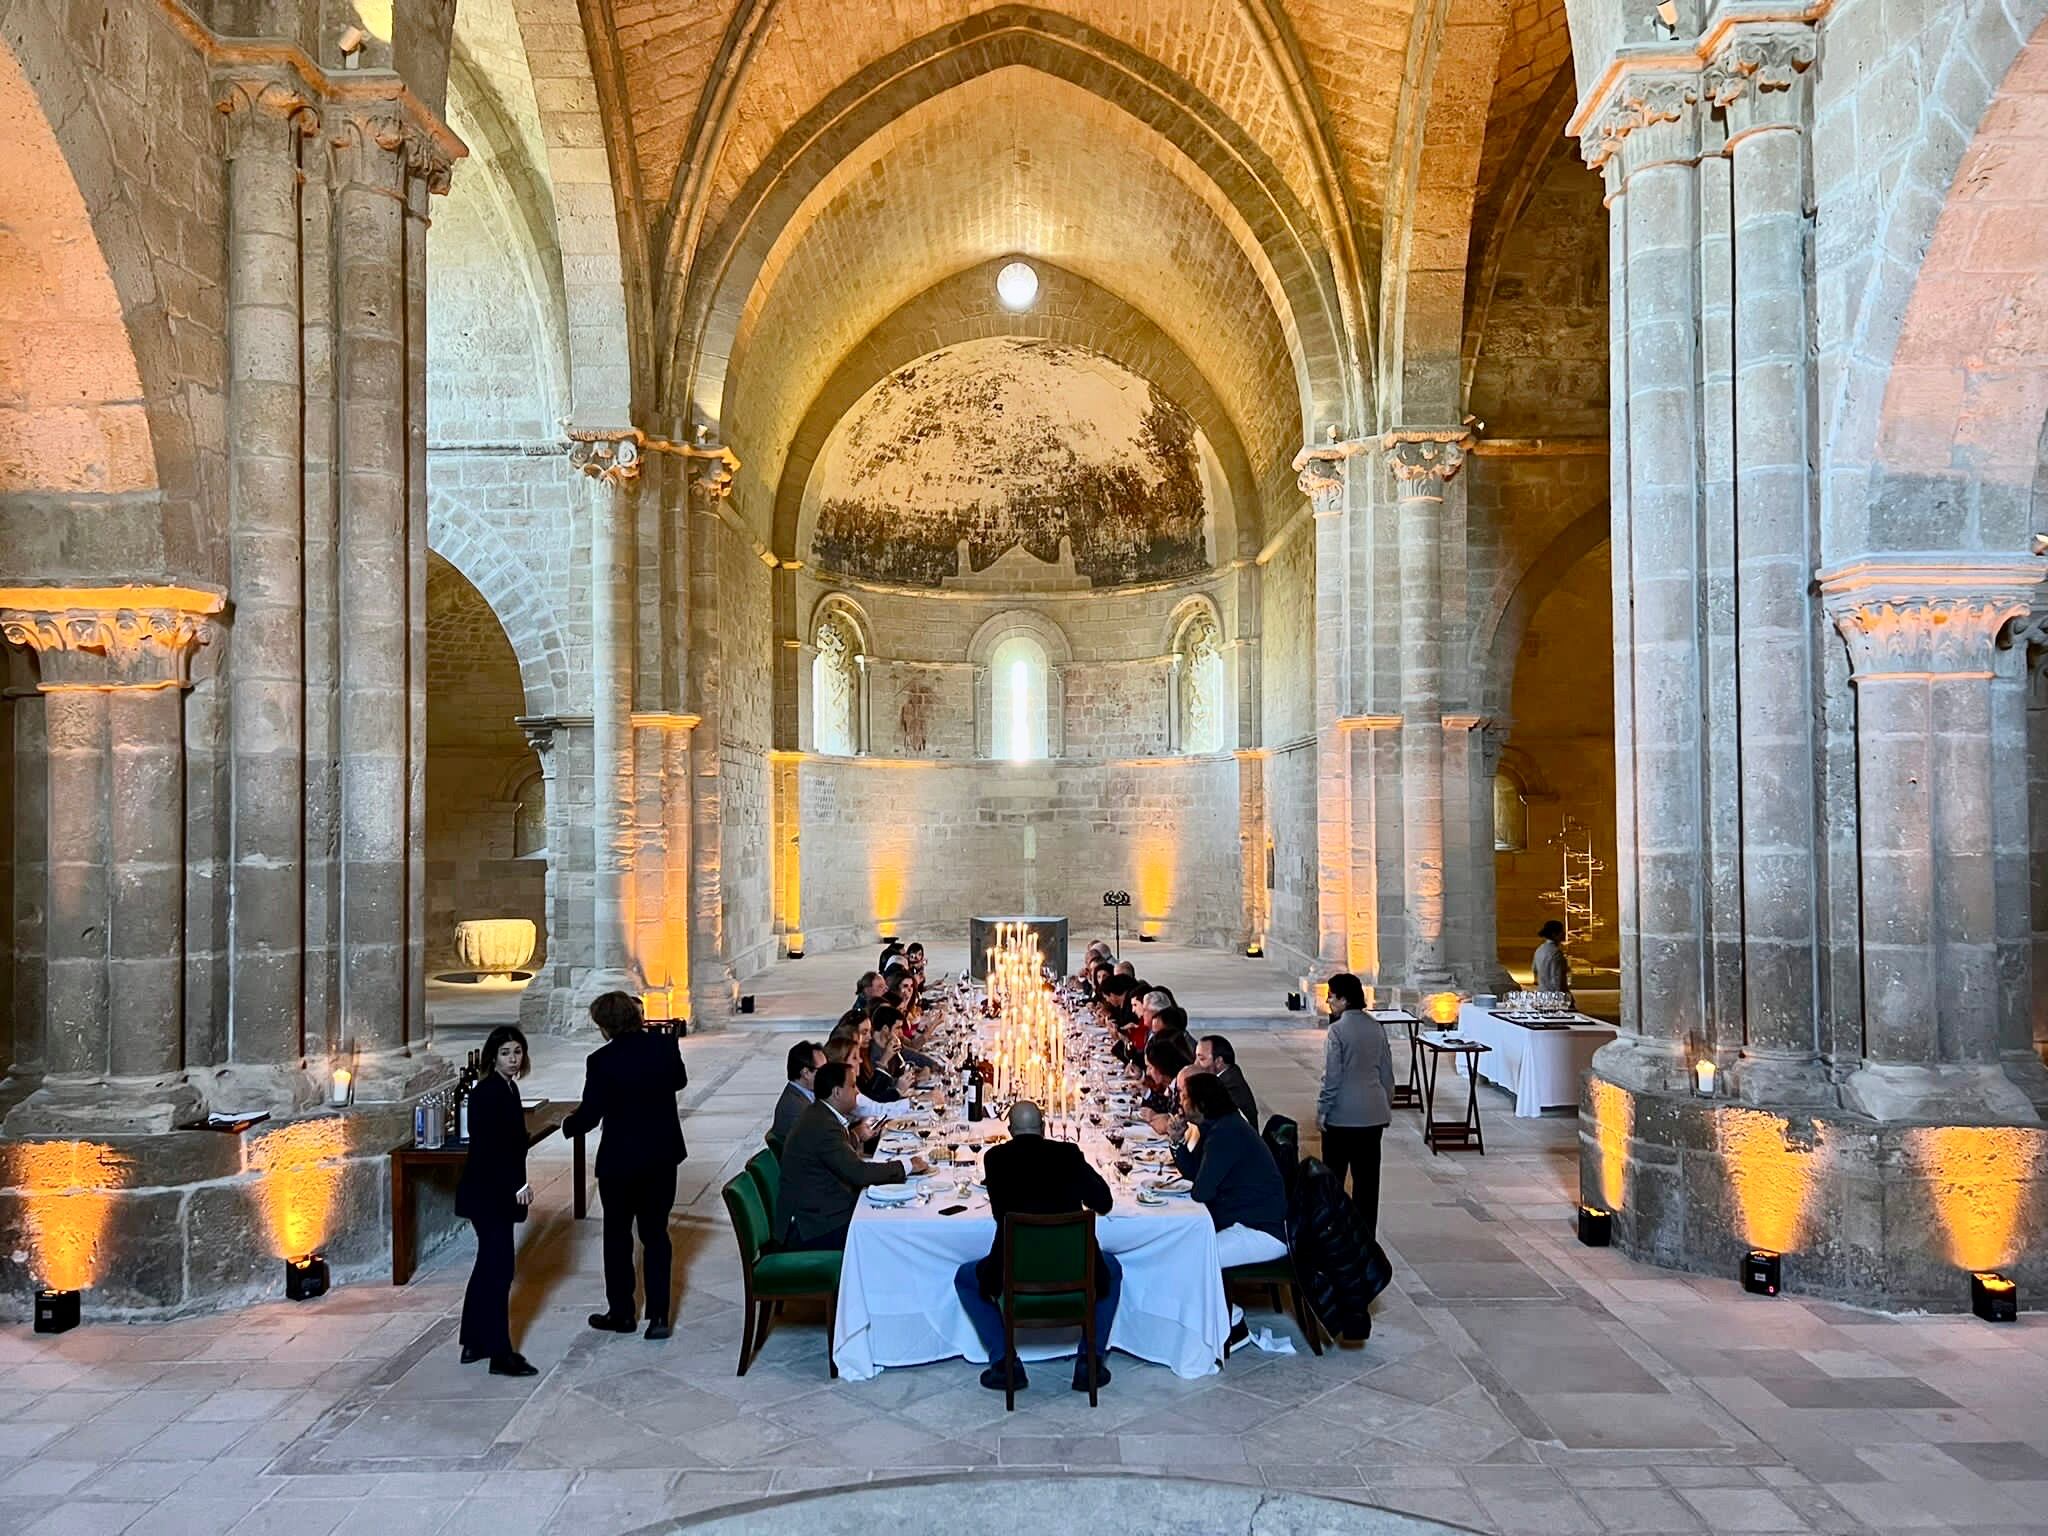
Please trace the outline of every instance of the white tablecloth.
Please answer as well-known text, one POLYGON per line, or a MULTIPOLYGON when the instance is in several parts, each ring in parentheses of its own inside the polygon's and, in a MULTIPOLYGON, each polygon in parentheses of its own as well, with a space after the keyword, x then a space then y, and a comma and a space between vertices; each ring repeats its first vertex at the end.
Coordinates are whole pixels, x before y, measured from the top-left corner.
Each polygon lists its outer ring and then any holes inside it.
MULTIPOLYGON (((940 1192, 930 1203, 883 1209, 862 1198, 849 1230, 838 1297, 833 1356, 843 1379, 866 1380, 884 1369, 958 1357, 985 1364, 986 1356, 954 1288, 959 1265, 988 1254, 997 1229, 984 1197, 964 1201, 952 1193, 953 1174, 937 1175, 940 1192), (970 1210, 945 1218, 940 1208, 968 1202, 970 1210)), ((1216 1372, 1229 1327, 1212 1220, 1204 1207, 1182 1200, 1142 1208, 1111 1179, 1117 1202, 1110 1216, 1097 1219, 1097 1241, 1122 1267, 1122 1289, 1108 1345, 1192 1379, 1216 1372)), ((1075 1353, 1080 1330, 1033 1328, 1019 1333, 1019 1355, 1028 1361, 1075 1353)))
POLYGON ((1461 1073, 1473 1062, 1481 1077, 1499 1084, 1515 1094, 1517 1117, 1539 1117, 1547 1107, 1577 1107, 1585 1074, 1597 1049, 1616 1036, 1614 1028, 1581 1015, 1570 1015, 1574 1025, 1568 1030, 1536 1030, 1494 1017, 1491 1009, 1468 1003, 1461 1006, 1457 1028, 1459 1035, 1491 1047, 1488 1053, 1458 1058, 1461 1073))

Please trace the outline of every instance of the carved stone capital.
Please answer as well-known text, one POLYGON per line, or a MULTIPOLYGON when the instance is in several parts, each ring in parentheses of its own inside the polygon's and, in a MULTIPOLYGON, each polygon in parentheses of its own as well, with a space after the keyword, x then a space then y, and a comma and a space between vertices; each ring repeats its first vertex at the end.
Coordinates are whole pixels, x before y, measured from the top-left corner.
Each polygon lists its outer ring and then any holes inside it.
POLYGON ((628 430, 607 433, 587 432, 572 433, 569 451, 570 464, 586 475, 601 480, 609 486, 638 479, 641 468, 641 438, 638 431, 628 430))
POLYGON ((220 593, 197 589, 136 587, 100 589, 28 588, 0 589, 0 638, 37 656, 41 691, 181 688, 189 686, 192 652, 211 641, 224 600, 220 593))
POLYGON ((1471 439, 1471 431, 1461 427, 1445 429, 1396 429, 1385 434, 1380 441, 1388 468, 1402 488, 1403 497, 1440 495, 1442 486, 1456 477, 1463 465, 1471 439))
POLYGON ((231 157, 247 148, 288 147, 293 136, 309 136, 318 129, 318 112, 310 95, 296 75, 281 71, 219 73, 214 79, 215 109, 227 120, 227 149, 231 157))
POLYGON ((1332 515, 1343 509, 1346 483, 1345 462, 1377 445, 1374 439, 1340 439, 1337 428, 1330 427, 1324 443, 1305 446, 1292 460, 1299 488, 1309 500, 1316 517, 1332 515))
POLYGON ((1589 167, 1601 171, 1619 156, 1621 180, 1648 165, 1674 161, 1689 161, 1697 157, 1701 82, 1697 69, 1627 72, 1616 83, 1606 101, 1586 120, 1580 131, 1582 158, 1589 167))
POLYGON ((431 195, 446 195, 451 185, 453 157, 439 140, 414 125, 408 125, 404 149, 407 170, 409 175, 422 181, 431 195))
POLYGON ((710 456, 692 456, 690 460, 690 494, 692 498, 707 505, 723 501, 730 496, 737 461, 727 456, 719 456, 716 448, 709 450, 710 456))
POLYGON ((406 121, 396 110, 381 102, 344 106, 333 115, 330 139, 335 181, 338 186, 356 185, 404 200, 404 179, 408 173, 407 147, 413 136, 406 121))
POLYGON ((1738 135, 1765 127, 1798 127, 1804 124, 1808 100, 1805 79, 1817 56, 1816 38, 1811 25, 1738 26, 1704 70, 1702 85, 1707 101, 1727 116, 1730 133, 1738 135))
POLYGON ((1990 678, 2000 634, 2011 621, 2026 615, 2043 572, 2038 562, 2005 562, 1965 557, 1949 563, 1927 559, 1864 561, 1821 574, 1820 582, 1826 609, 1847 642, 1855 680, 1934 676, 1990 678))

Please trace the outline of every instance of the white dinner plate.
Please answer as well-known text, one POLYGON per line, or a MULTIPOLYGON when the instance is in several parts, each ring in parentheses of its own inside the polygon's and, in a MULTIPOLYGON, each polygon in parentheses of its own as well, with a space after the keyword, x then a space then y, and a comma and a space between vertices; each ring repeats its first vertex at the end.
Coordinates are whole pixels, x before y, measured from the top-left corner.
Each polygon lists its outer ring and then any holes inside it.
POLYGON ((870 1186, 867 1191, 867 1197, 872 1204, 883 1206, 898 1206, 912 1202, 920 1196, 921 1190, 911 1184, 870 1186))

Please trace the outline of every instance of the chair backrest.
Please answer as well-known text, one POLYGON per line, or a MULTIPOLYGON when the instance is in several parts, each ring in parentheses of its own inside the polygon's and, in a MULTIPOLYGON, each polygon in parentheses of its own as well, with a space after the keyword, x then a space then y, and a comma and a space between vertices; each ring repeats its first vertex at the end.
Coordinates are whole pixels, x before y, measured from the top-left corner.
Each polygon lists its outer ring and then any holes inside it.
POLYGON ((767 1217, 768 1231, 772 1236, 778 1229, 780 1174, 779 1160, 774 1152, 765 1147, 749 1160, 745 1172, 752 1179, 767 1217))
POLYGON ((1003 1221, 1003 1289, 1011 1295, 1036 1295, 1084 1292, 1093 1297, 1096 1263, 1095 1212, 1086 1210, 1052 1215, 1008 1214, 1003 1221))
POLYGON ((1291 1199, 1295 1183, 1299 1159, 1299 1126, 1293 1119, 1279 1115, 1271 1115, 1267 1119, 1262 1138, 1271 1153, 1280 1172, 1283 1183, 1291 1199))
POLYGON ((779 1162, 784 1146, 784 1139, 770 1131, 764 1134, 764 1140, 767 1150, 773 1154, 779 1162))
POLYGON ((768 1236, 767 1216, 754 1180, 746 1170, 723 1185, 722 1195, 732 1221, 744 1265, 751 1271, 768 1236))

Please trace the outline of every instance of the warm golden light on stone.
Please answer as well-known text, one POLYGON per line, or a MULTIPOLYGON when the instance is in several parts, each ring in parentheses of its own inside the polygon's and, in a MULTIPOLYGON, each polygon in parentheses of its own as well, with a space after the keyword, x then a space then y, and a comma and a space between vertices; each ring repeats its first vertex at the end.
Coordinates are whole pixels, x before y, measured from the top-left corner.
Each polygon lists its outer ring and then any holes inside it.
POLYGON ((2048 1138, 2042 1131, 2009 1126, 1931 1126, 1908 1129, 1903 1138, 1908 1155, 1929 1182, 1932 1209, 1947 1239, 1950 1257, 1965 1270, 1987 1270, 2012 1261, 2023 1244, 2018 1230, 2031 1174, 2041 1161, 2048 1138))
POLYGON ((61 1291, 89 1288, 101 1270, 100 1244, 111 1212, 113 1192, 125 1181, 126 1161, 108 1145, 89 1141, 22 1142, 14 1151, 20 1185, 25 1191, 26 1216, 39 1278, 45 1288, 61 1291))
POLYGON ((328 1236, 340 1190, 348 1139, 343 1121, 337 1117, 322 1117, 285 1123, 263 1134, 253 1135, 245 1147, 245 1168, 259 1176, 257 1197, 271 1231, 276 1255, 285 1258, 302 1257, 317 1252, 328 1236))
POLYGON ((1588 1099, 1592 1115, 1598 1154, 1597 1166, 1601 1206, 1610 1211, 1620 1211, 1624 1205, 1629 1142, 1634 1130, 1634 1099, 1626 1091, 1594 1075, 1588 1079, 1588 1099))
POLYGON ((1725 1166, 1745 1242, 1780 1253, 1795 1251, 1806 1244, 1810 1196, 1819 1183, 1828 1151, 1817 1127, 1813 1146, 1800 1146, 1792 1136, 1790 1122, 1781 1116, 1757 1110, 1730 1108, 1720 1110, 1714 1117, 1715 1144, 1725 1166))

